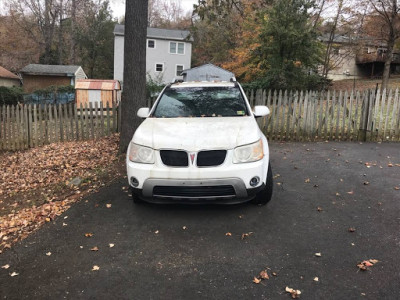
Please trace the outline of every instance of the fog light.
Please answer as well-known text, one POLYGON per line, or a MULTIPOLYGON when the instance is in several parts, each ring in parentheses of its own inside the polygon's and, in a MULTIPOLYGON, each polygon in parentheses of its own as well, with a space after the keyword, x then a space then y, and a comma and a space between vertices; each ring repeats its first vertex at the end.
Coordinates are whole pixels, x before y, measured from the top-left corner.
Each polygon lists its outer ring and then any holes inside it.
POLYGON ((261 179, 257 176, 253 177, 250 181, 250 185, 253 187, 257 186, 259 184, 260 180, 261 179))
POLYGON ((139 185, 139 181, 134 177, 131 177, 130 180, 131 184, 133 187, 137 187, 139 185))

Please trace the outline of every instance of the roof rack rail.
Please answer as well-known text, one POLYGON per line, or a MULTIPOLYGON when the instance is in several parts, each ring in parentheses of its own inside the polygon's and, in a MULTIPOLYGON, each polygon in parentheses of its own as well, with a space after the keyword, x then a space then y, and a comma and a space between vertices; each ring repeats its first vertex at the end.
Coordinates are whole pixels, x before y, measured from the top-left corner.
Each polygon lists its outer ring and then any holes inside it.
POLYGON ((180 83, 184 82, 183 79, 175 78, 173 78, 171 82, 172 84, 176 83, 180 83))

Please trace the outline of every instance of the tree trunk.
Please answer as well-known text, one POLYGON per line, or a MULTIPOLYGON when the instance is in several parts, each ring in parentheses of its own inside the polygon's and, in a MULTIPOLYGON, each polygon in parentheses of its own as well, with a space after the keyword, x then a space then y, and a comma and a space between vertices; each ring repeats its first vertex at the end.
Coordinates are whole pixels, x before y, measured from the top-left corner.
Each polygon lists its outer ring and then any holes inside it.
POLYGON ((390 70, 391 64, 393 57, 393 50, 395 42, 394 38, 391 36, 390 35, 388 42, 387 54, 384 67, 382 82, 382 88, 381 86, 382 91, 387 88, 388 83, 390 75, 390 70))
POLYGON ((123 91, 121 103, 122 107, 120 143, 119 149, 121 153, 125 152, 136 129, 140 124, 141 120, 136 115, 138 109, 146 105, 146 42, 147 30, 148 0, 142 0, 140 1, 126 1, 125 26, 124 49, 124 68, 123 91))
POLYGON ((75 65, 75 61, 76 61, 75 57, 76 47, 76 0, 72 0, 71 9, 71 39, 70 54, 70 58, 69 60, 70 64, 75 65))

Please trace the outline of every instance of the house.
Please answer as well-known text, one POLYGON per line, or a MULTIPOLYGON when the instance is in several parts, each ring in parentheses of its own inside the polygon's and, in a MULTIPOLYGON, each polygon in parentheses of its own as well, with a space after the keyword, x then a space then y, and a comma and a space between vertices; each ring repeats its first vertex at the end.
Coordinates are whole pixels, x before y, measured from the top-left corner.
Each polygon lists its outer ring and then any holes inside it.
POLYGON ((98 108, 102 102, 104 109, 108 104, 110 108, 114 102, 120 102, 120 93, 121 87, 119 81, 115 80, 106 80, 84 79, 78 79, 75 86, 76 92, 76 99, 77 107, 88 105, 91 102, 94 108, 96 103, 98 103, 98 108))
POLYGON ((9 87, 17 86, 18 88, 21 84, 21 81, 19 77, 6 69, 0 66, 0 86, 9 87))
MULTIPOLYGON (((155 82, 162 83, 170 82, 178 76, 180 76, 182 71, 191 67, 191 63, 192 45, 193 39, 190 35, 190 31, 152 28, 147 28, 146 67, 147 75, 151 77, 155 82)), ((125 25, 116 24, 114 31, 114 79, 123 82, 124 54, 124 35, 125 25)))
POLYGON ((182 71, 183 81, 230 81, 233 76, 234 78, 234 73, 228 71, 224 69, 209 63, 191 69, 187 69, 182 71))
MULTIPOLYGON (((343 35, 337 35, 332 42, 332 50, 330 58, 330 70, 328 74, 328 78, 333 80, 373 78, 382 76, 386 57, 387 44, 384 40, 366 36, 362 37, 354 37, 343 35)), ((394 51, 391 66, 391 73, 398 72, 400 68, 400 53, 394 51)), ((326 44, 328 43, 328 36, 320 36, 320 41, 326 44)))
POLYGON ((30 93, 38 89, 42 89, 46 88, 50 86, 63 86, 70 85, 75 86, 76 79, 86 79, 87 77, 84 71, 80 66, 63 65, 51 65, 33 64, 29 64, 20 71, 22 76, 24 89, 25 92, 30 93))

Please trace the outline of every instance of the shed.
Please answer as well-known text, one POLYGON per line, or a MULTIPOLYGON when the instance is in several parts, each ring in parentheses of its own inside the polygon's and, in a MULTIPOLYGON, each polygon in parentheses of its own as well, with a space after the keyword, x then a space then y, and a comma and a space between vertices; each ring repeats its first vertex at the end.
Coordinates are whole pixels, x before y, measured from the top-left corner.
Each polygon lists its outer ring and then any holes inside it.
POLYGON ((120 100, 120 94, 121 86, 118 80, 106 80, 86 79, 82 79, 78 80, 75 86, 76 92, 76 101, 78 108, 82 104, 83 107, 86 104, 92 103, 93 106, 98 102, 98 106, 101 102, 105 108, 108 103, 111 108, 112 103, 119 102, 120 100))
POLYGON ((38 89, 42 89, 46 88, 50 86, 65 86, 70 85, 75 86, 76 80, 81 79, 86 79, 87 77, 81 66, 63 65, 51 65, 33 64, 29 64, 20 71, 22 75, 23 80, 23 84, 25 92, 30 93, 38 89))
POLYGON ((9 87, 17 86, 17 87, 21 85, 21 81, 19 77, 6 69, 0 66, 0 86, 9 87))
POLYGON ((183 75, 183 81, 230 81, 231 78, 234 77, 234 73, 228 71, 224 69, 214 65, 210 63, 189 69, 183 70, 181 74, 183 75))

